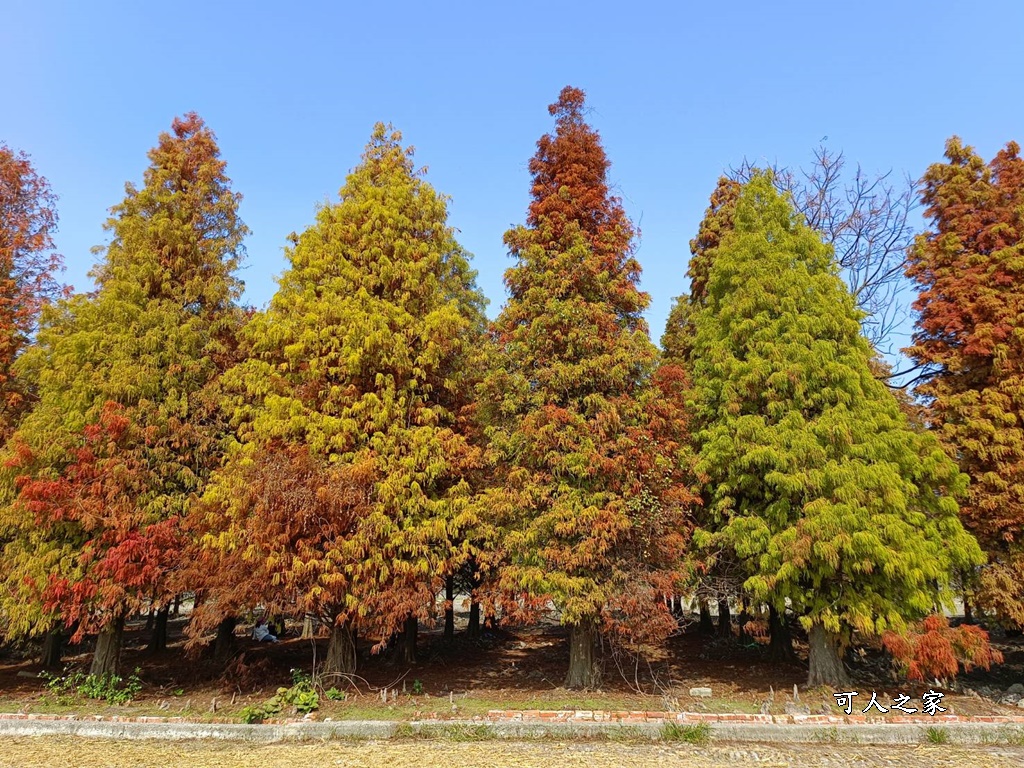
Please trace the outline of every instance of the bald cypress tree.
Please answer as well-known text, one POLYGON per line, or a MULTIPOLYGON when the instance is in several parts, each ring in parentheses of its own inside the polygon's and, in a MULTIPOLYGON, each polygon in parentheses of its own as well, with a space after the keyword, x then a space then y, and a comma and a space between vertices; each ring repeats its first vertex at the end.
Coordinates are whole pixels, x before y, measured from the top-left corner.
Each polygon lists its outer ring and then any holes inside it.
POLYGON ((912 345, 907 351, 925 370, 916 392, 926 403, 927 419, 972 482, 960 515, 988 552, 991 562, 982 575, 981 600, 1006 622, 1024 627, 1024 331, 1024 162, 1018 145, 1012 141, 988 163, 955 136, 946 143, 946 162, 933 164, 925 174, 920 196, 933 227, 918 237, 909 252, 908 273, 921 292, 914 306, 919 315, 912 345))
POLYGON ((810 633, 810 685, 845 683, 840 651, 855 632, 875 636, 889 629, 899 630, 947 599, 951 571, 981 562, 980 549, 958 520, 956 498, 967 483, 933 436, 912 428, 895 398, 871 375, 871 348, 859 331, 860 314, 840 278, 830 249, 806 226, 764 174, 746 184, 736 204, 734 229, 722 238, 709 271, 705 301, 692 315, 695 440, 699 451, 698 470, 708 478, 708 525, 699 537, 705 545, 732 553, 744 569, 746 592, 781 611, 788 603, 810 633))
MULTIPOLYGON (((654 440, 653 431, 678 429, 682 422, 676 415, 654 420, 652 377, 657 356, 641 315, 649 299, 637 286, 640 268, 631 251, 634 231, 618 199, 610 195, 606 175, 609 164, 596 132, 584 120, 584 92, 567 86, 549 110, 555 118, 556 132, 542 137, 530 166, 533 182, 526 225, 511 229, 504 238, 516 263, 504 276, 512 296, 492 327, 499 354, 484 386, 498 487, 489 501, 491 509, 502 519, 508 560, 501 579, 507 588, 554 600, 571 637, 567 688, 596 687, 601 677, 595 646, 600 628, 613 626, 611 604, 644 617, 649 627, 663 629, 672 622, 652 601, 644 601, 660 574, 669 575, 681 548, 682 516, 688 498, 672 497, 678 465, 672 452, 681 440, 654 440), (644 605, 625 606, 627 595, 644 605)), ((680 392, 672 380, 662 382, 668 404, 680 392)))
POLYGON ((92 274, 98 289, 61 302, 44 314, 36 345, 19 360, 20 369, 35 382, 39 401, 13 436, 1 522, 17 531, 7 549, 11 582, 20 584, 7 606, 13 627, 31 632, 28 622, 76 624, 77 634, 100 633, 91 672, 101 675, 116 672, 125 617, 154 600, 164 604, 174 596, 170 576, 180 563, 180 521, 221 455, 217 447, 226 429, 206 391, 232 359, 243 314, 237 303, 242 286, 234 273, 244 253, 242 241, 247 231, 237 214, 240 195, 232 191, 214 134, 194 112, 176 120, 151 151, 141 187, 127 183, 125 199, 114 207, 106 228, 112 236, 92 274))
POLYGON ((14 362, 27 347, 36 328, 42 308, 61 295, 62 289, 54 277, 62 268, 62 258, 53 252, 52 236, 57 226, 56 199, 46 179, 36 173, 27 156, 0 143, 0 441, 5 442, 34 399, 31 390, 13 371, 14 362))
POLYGON ((719 178, 699 227, 698 234, 689 244, 691 255, 687 273, 690 282, 689 293, 676 298, 671 308, 662 339, 662 351, 667 362, 685 365, 688 360, 693 331, 690 319, 695 309, 702 305, 706 297, 708 277, 715 253, 723 238, 733 227, 736 204, 742 185, 736 180, 724 176, 719 178))
POLYGON ((210 601, 222 606, 206 616, 212 626, 224 613, 258 602, 280 606, 297 599, 300 610, 316 614, 333 630, 324 673, 353 672, 352 631, 360 626, 386 640, 401 629, 406 631, 406 661, 414 660, 416 620, 424 616, 443 582, 465 559, 461 535, 475 522, 468 477, 477 459, 462 416, 473 395, 475 380, 469 361, 482 339, 484 301, 465 253, 447 222, 447 204, 414 167, 412 149, 401 146, 401 134, 378 123, 359 165, 347 178, 338 202, 320 208, 315 224, 296 237, 286 253, 289 265, 267 310, 256 314, 242 335, 250 358, 223 377, 239 440, 206 496, 207 555, 214 564, 204 585, 210 601), (247 580, 252 571, 263 575, 253 584, 247 580), (295 493, 311 499, 297 505, 295 493))

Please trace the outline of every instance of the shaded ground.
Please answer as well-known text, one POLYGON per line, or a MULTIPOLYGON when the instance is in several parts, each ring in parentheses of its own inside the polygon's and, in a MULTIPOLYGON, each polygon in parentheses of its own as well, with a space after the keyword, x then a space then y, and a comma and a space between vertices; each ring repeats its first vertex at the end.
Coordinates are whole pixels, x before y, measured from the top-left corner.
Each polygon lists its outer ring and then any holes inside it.
POLYGON ((724 744, 711 746, 545 742, 532 743, 512 742, 460 743, 412 741, 355 743, 250 745, 203 742, 114 742, 88 739, 22 738, 6 740, 0 758, 0 768, 33 768, 40 765, 57 768, 141 766, 251 768, 258 765, 279 768, 308 768, 312 766, 343 766, 347 768, 430 768, 450 766, 455 755, 461 768, 500 766, 515 768, 549 768, 554 757, 561 768, 607 768, 623 766, 665 766, 669 768, 733 768, 737 766, 795 766, 849 768, 898 765, 902 768, 950 768, 970 765, 976 768, 998 768, 1024 764, 1024 747, 997 747, 814 745, 761 746, 724 744))
MULTIPOLYGON (((807 672, 804 663, 782 664, 769 661, 763 645, 684 632, 641 661, 609 653, 604 688, 597 692, 568 692, 560 686, 569 660, 563 629, 543 623, 532 627, 487 633, 477 642, 458 636, 453 644, 445 645, 438 630, 421 631, 418 665, 398 666, 385 654, 370 655, 370 642, 360 641, 359 676, 337 686, 346 692, 345 702, 322 700, 317 719, 410 719, 429 716, 462 718, 485 714, 490 709, 571 709, 650 710, 785 713, 795 685, 803 686, 807 672), (712 699, 691 699, 689 688, 709 685, 714 693, 712 699), (386 703, 380 692, 389 690, 386 703)), ((182 652, 184 617, 172 619, 169 650, 152 656, 144 650, 148 636, 143 622, 130 623, 122 666, 126 673, 139 665, 144 688, 132 704, 116 708, 92 701, 58 700, 35 675, 38 664, 0 656, 0 711, 182 716, 194 719, 236 719, 242 706, 260 703, 291 682, 291 668, 310 671, 326 651, 326 639, 302 640, 297 636, 301 627, 289 624, 289 632, 279 644, 254 643, 247 635, 251 627, 238 627, 238 654, 228 666, 209 657, 189 658, 182 652)), ((855 702, 855 715, 868 703, 872 689, 884 705, 903 692, 917 700, 930 687, 896 682, 878 653, 855 658, 850 667, 861 695, 855 702)), ((988 673, 976 672, 963 678, 970 687, 1005 687, 1024 680, 1024 640, 1018 637, 998 640, 1007 662, 988 673)), ((943 703, 952 715, 1024 714, 1022 709, 947 690, 943 703)), ((841 713, 830 689, 801 690, 798 704, 814 714, 841 713)), ((89 647, 73 648, 66 662, 77 668, 87 668, 89 647)))

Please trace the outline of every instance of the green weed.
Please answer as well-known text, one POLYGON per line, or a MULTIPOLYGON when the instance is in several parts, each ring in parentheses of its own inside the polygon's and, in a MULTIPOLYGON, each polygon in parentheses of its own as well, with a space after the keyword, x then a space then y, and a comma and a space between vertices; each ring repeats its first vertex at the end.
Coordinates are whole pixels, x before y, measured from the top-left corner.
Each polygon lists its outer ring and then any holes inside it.
POLYGON ((140 669, 136 668, 126 679, 116 675, 103 675, 85 674, 81 671, 70 673, 66 671, 61 675, 52 675, 44 672, 39 675, 46 681, 47 689, 55 694, 58 703, 63 704, 69 703, 75 696, 88 699, 104 701, 112 705, 123 705, 132 701, 142 689, 142 683, 139 677, 140 669))
POLYGON ((711 728, 709 724, 703 723, 691 724, 666 723, 662 726, 660 734, 662 741, 684 742, 694 744, 707 744, 711 738, 711 728))

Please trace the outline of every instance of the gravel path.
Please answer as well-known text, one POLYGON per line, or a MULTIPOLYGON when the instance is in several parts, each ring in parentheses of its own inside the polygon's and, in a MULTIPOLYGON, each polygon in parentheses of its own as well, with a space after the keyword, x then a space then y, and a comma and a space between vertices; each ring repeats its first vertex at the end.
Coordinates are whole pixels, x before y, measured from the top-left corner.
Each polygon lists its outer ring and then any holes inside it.
POLYGON ((432 741, 348 742, 253 745, 221 741, 177 742, 127 741, 35 737, 7 739, 0 748, 0 767, 99 768, 143 767, 222 768, 301 768, 339 766, 346 768, 453 768, 453 757, 458 768, 492 767, 525 768, 600 768, 663 766, 667 768, 737 768, 741 766, 796 766, 840 768, 873 768, 880 765, 902 768, 1001 768, 1024 764, 1024 747, 898 746, 846 745, 842 744, 742 745, 719 744, 703 747, 687 745, 541 742, 535 743, 497 741, 466 743, 432 741))

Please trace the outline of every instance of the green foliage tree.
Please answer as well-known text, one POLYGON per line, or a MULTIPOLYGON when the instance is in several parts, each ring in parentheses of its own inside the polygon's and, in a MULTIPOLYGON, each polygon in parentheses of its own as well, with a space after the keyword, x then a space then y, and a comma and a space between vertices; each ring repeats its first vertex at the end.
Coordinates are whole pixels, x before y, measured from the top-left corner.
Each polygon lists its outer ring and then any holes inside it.
POLYGON ((666 398, 658 400, 652 381, 657 355, 641 316, 649 297, 637 288, 640 268, 632 253, 633 228, 606 181, 608 162, 597 134, 584 120, 584 92, 567 86, 549 110, 556 119, 556 134, 542 137, 530 166, 534 184, 526 225, 512 228, 504 238, 516 263, 504 276, 511 296, 492 328, 498 352, 482 389, 498 487, 488 496, 488 505, 503 525, 506 560, 501 579, 506 589, 553 601, 570 633, 570 661, 566 685, 573 688, 596 687, 601 677, 594 646, 601 626, 628 628, 623 616, 632 614, 651 636, 665 635, 674 625, 657 595, 659 586, 669 592, 683 546, 685 507, 692 499, 679 480, 681 439, 671 432, 685 424, 680 413, 652 415, 652 409, 679 406, 678 378, 668 376, 660 383, 666 398))
POLYGON ((1012 141, 988 164, 955 136, 946 143, 946 162, 933 164, 924 175, 921 197, 933 229, 919 236, 908 254, 908 273, 921 292, 914 306, 919 315, 912 345, 906 352, 925 370, 915 391, 925 401, 927 419, 972 482, 960 515, 986 549, 991 561, 982 576, 981 600, 1008 622, 1024 627, 1024 289, 1024 160, 1012 141))
POLYGON ((194 112, 176 120, 152 151, 141 189, 127 183, 125 200, 113 208, 106 228, 113 235, 92 275, 97 287, 93 293, 75 296, 44 314, 37 346, 21 357, 20 368, 37 385, 39 402, 14 435, 0 523, 13 533, 4 554, 15 567, 5 575, 8 584, 17 584, 5 606, 13 631, 39 630, 50 623, 76 624, 76 636, 100 632, 92 672, 101 675, 116 672, 125 616, 143 606, 171 598, 170 574, 179 566, 179 522, 218 458, 224 429, 208 390, 235 353, 235 336, 244 316, 236 303, 243 287, 233 274, 243 255, 242 241, 247 231, 236 215, 240 196, 231 191, 214 135, 194 112))
POLYGON ((722 238, 709 271, 705 301, 693 314, 692 364, 695 443, 699 452, 698 471, 707 478, 708 515, 698 539, 701 545, 741 563, 747 575, 743 587, 754 599, 784 611, 787 604, 799 615, 810 636, 810 685, 843 684, 846 677, 839 651, 855 631, 868 635, 903 629, 907 620, 919 619, 947 599, 951 572, 983 560, 977 544, 961 527, 954 498, 967 484, 933 436, 912 428, 894 396, 872 374, 870 345, 859 332, 860 313, 840 279, 833 255, 764 174, 746 184, 736 203, 734 228, 722 238))
POLYGON ((242 598, 272 603, 296 598, 301 608, 319 613, 334 630, 325 673, 351 673, 355 656, 336 649, 350 646, 352 628, 362 626, 386 639, 405 628, 407 660, 413 660, 416 618, 424 615, 443 582, 467 557, 463 534, 475 524, 469 476, 480 453, 469 438, 464 410, 471 402, 475 375, 470 364, 483 336, 485 300, 477 288, 468 258, 447 222, 447 203, 413 167, 413 150, 401 147, 401 134, 378 123, 359 166, 347 177, 338 202, 319 209, 316 223, 296 238, 286 253, 289 264, 267 311, 256 313, 243 333, 248 359, 223 377, 238 440, 230 459, 207 494, 206 551, 219 565, 208 568, 204 599, 221 604, 220 614, 238 608, 242 598), (316 504, 336 510, 311 523, 280 489, 291 483, 312 492, 342 472, 352 490, 347 501, 316 504), (276 458, 274 482, 252 482, 253 472, 264 471, 275 455, 303 457, 289 466, 276 458), (246 596, 235 588, 253 572, 261 574, 246 596), (323 479, 301 480, 311 462, 323 479))

